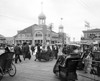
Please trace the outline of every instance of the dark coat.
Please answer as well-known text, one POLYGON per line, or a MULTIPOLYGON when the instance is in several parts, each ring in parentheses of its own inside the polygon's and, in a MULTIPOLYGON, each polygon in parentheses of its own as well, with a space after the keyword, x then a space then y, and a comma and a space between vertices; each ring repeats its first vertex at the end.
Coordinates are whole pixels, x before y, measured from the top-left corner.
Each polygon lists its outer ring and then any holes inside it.
POLYGON ((29 49, 29 46, 27 44, 22 46, 22 50, 24 57, 25 58, 29 58, 30 60, 31 57, 29 49))
POLYGON ((55 49, 54 47, 54 50, 55 54, 58 54, 58 47, 57 45, 55 49))
POLYGON ((35 50, 34 46, 31 46, 31 50, 34 51, 35 50))
POLYGON ((8 52, 6 53, 10 52, 9 48, 7 47, 5 47, 5 52, 8 52))
POLYGON ((19 56, 22 52, 20 47, 19 46, 15 46, 14 49, 15 54, 19 54, 19 56))
POLYGON ((3 70, 4 69, 7 61, 8 56, 7 53, 2 53, 4 54, 0 55, 0 68, 1 66, 3 70))
POLYGON ((37 47, 37 51, 39 54, 41 50, 39 44, 37 47))
POLYGON ((23 45, 22 47, 22 51, 25 55, 26 54, 29 52, 29 46, 27 45, 23 45))

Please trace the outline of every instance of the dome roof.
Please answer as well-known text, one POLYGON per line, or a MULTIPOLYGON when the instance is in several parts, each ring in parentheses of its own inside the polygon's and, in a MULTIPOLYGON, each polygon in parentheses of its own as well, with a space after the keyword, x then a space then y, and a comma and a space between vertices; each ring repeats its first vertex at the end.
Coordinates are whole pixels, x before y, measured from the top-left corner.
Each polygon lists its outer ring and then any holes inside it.
POLYGON ((46 16, 42 13, 37 17, 40 19, 46 19, 46 16))

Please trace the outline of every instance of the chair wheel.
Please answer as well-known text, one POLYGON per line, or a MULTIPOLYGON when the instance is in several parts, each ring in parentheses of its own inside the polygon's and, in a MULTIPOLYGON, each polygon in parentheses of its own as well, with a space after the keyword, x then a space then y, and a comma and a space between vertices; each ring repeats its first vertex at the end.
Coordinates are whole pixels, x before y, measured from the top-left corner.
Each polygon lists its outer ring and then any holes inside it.
POLYGON ((2 77, 3 79, 3 73, 4 75, 2 68, 0 66, 0 81, 1 81, 2 77))
POLYGON ((16 67, 12 62, 10 70, 8 72, 11 77, 15 76, 16 72, 16 67))

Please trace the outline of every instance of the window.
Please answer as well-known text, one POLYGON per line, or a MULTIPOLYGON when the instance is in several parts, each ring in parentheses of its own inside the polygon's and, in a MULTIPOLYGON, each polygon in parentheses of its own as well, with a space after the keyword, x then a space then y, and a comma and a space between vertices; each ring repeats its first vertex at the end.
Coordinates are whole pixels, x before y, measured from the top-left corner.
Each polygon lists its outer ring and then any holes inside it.
POLYGON ((96 35, 94 34, 90 34, 89 37, 90 38, 92 39, 96 38, 96 35))
POLYGON ((21 34, 18 34, 18 38, 21 38, 21 34))
POLYGON ((38 33, 37 32, 36 37, 41 37, 43 35, 38 33))
POLYGON ((50 37, 50 34, 48 34, 48 37, 50 37))
POLYGON ((42 37, 42 32, 38 32, 34 35, 37 37, 42 37))
POLYGON ((22 37, 25 37, 25 34, 22 34, 22 37))
POLYGON ((25 35, 27 35, 27 37, 31 37, 31 34, 29 33, 25 35))

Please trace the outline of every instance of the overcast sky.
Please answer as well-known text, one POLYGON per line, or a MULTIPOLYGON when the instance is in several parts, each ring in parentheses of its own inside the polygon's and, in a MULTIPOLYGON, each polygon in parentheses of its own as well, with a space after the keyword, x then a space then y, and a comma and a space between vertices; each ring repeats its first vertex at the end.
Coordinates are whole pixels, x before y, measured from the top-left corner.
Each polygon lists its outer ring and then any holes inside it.
POLYGON ((51 23, 53 23, 53 30, 56 32, 60 31, 58 29, 58 28, 61 23, 61 20, 59 19, 63 18, 62 25, 63 23, 64 28, 64 32, 68 34, 71 38, 72 41, 75 36, 75 40, 78 41, 79 41, 81 36, 83 36, 83 35, 82 31, 86 29, 84 25, 85 25, 84 21, 86 21, 90 22, 91 29, 96 28, 100 28, 100 0, 0 0, 0 34, 1 34, 7 37, 8 36, 13 36, 17 34, 17 30, 21 30, 25 28, 34 24, 38 24, 38 16, 41 12, 41 2, 43 2, 43 12, 46 16, 46 24, 49 25, 51 23))

